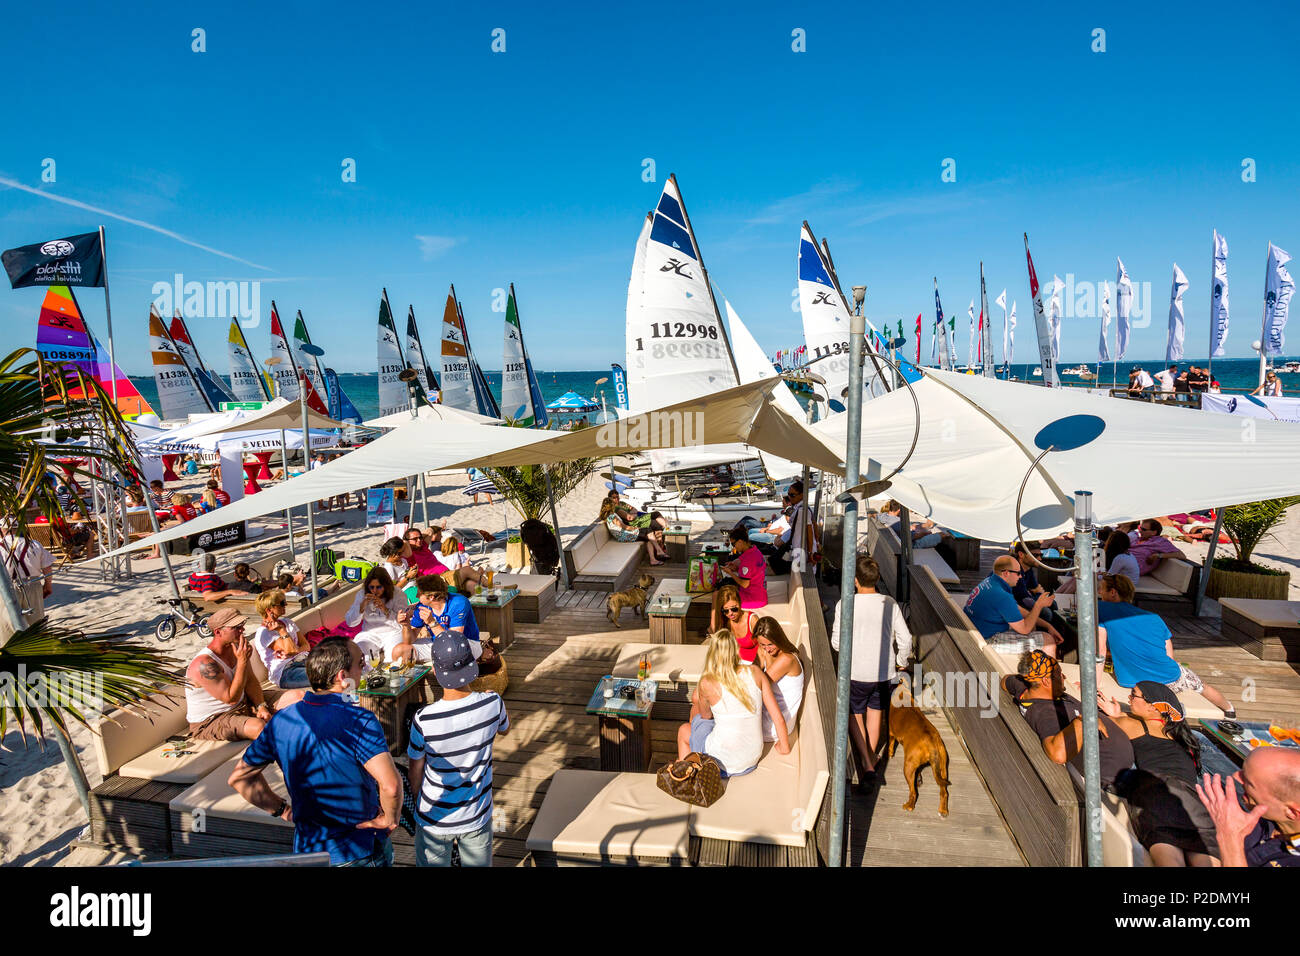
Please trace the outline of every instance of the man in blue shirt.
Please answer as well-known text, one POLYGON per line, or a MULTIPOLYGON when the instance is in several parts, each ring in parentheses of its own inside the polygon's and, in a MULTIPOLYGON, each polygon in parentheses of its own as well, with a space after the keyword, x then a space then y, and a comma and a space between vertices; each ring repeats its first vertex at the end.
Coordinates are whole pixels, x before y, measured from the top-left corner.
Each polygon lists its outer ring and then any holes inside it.
POLYGON ((430 661, 433 640, 450 630, 460 632, 468 641, 475 660, 480 659, 482 652, 479 627, 468 598, 461 594, 450 594, 446 581, 439 575, 430 574, 415 579, 418 603, 399 613, 399 621, 403 626, 403 642, 394 647, 391 655, 394 662, 410 659, 424 661, 430 661))
POLYGON ((1031 609, 1021 608, 1013 594, 1013 587, 1023 573, 1015 556, 1003 555, 995 559, 993 571, 971 592, 964 609, 971 622, 996 651, 1003 653, 1020 653, 1033 649, 1040 649, 1055 658, 1057 645, 1062 641, 1061 635, 1050 625, 1040 619, 1041 612, 1053 602, 1052 592, 1044 592, 1037 597, 1031 609))
POLYGON ((372 713, 343 699, 343 691, 357 688, 362 666, 361 649, 344 638, 328 638, 313 648, 306 661, 311 690, 301 702, 276 713, 230 775, 229 784, 251 804, 295 824, 294 851, 300 853, 327 851, 334 866, 386 866, 392 863, 392 847, 388 835, 398 824, 402 801, 401 782, 379 722, 372 713), (263 775, 262 769, 274 761, 280 766, 291 799, 284 800, 272 791, 263 775))

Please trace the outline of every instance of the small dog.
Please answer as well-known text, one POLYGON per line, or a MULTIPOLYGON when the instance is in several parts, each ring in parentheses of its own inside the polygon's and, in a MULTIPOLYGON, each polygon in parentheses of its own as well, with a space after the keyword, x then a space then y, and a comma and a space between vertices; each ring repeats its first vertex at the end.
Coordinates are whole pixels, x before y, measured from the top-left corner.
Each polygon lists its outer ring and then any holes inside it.
POLYGON ((645 608, 650 596, 650 590, 655 582, 655 578, 649 574, 642 574, 636 586, 620 591, 612 593, 607 601, 607 618, 613 622, 616 628, 622 628, 619 619, 623 608, 630 607, 634 610, 634 614, 645 616, 645 608))
MULTIPOLYGON (((941 816, 948 816, 948 754, 939 733, 922 712, 911 695, 909 688, 906 694, 897 693, 891 703, 889 714, 889 741, 888 754, 892 758, 897 744, 902 744, 904 751, 904 772, 909 788, 909 797, 902 808, 909 811, 914 809, 917 798, 917 781, 924 764, 929 764, 940 790, 939 812, 941 816), (896 700, 907 697, 901 705, 896 700)), ((905 679, 899 687, 907 686, 905 679)))

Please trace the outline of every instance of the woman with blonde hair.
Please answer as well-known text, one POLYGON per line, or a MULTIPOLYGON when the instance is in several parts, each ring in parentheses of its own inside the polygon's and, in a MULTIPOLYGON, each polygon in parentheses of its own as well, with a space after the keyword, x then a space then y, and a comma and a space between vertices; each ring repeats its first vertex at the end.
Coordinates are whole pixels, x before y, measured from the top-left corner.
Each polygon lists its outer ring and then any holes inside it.
POLYGON ((620 516, 611 500, 607 498, 602 501, 597 521, 604 523, 613 539, 620 542, 644 541, 648 562, 652 566, 664 565, 667 555, 666 548, 655 535, 643 528, 639 529, 631 526, 620 516))
POLYGON ((484 585, 484 574, 472 565, 461 549, 461 543, 454 533, 444 536, 440 547, 441 561, 448 569, 443 576, 449 583, 465 593, 474 593, 474 588, 467 587, 467 582, 481 589, 484 585))
POLYGON ((720 629, 705 642, 706 659, 692 703, 690 722, 681 726, 678 732, 678 757, 683 760, 691 751, 712 756, 722 765, 724 776, 737 776, 749 773, 756 767, 763 750, 762 714, 768 714, 776 735, 775 750, 780 754, 789 754, 790 748, 786 722, 775 696, 772 683, 760 668, 742 665, 731 632, 720 629))
POLYGON ((212 489, 206 489, 201 496, 197 510, 201 513, 205 514, 215 510, 221 506, 212 489))

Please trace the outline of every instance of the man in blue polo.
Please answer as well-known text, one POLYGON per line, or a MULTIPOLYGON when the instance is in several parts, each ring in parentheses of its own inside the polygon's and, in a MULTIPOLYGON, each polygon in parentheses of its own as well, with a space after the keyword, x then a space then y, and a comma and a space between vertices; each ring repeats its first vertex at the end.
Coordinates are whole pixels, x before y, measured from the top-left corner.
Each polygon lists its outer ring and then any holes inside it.
POLYGON ((964 609, 971 622, 996 652, 1018 654, 1038 648, 1054 658, 1062 637, 1053 627, 1040 619, 1043 610, 1053 602, 1053 593, 1045 591, 1037 597, 1031 609, 1022 608, 1014 598, 1013 587, 1023 573, 1018 560, 1010 555, 1002 555, 995 559, 993 571, 971 592, 964 609))
POLYGON ((344 638, 328 638, 311 650, 306 662, 311 691, 297 704, 277 712, 231 773, 229 784, 250 803, 295 825, 294 850, 298 853, 329 851, 331 866, 390 866, 393 852, 388 833, 398 825, 402 801, 401 782, 379 722, 372 713, 345 700, 344 691, 357 688, 362 666, 361 649, 344 638), (262 769, 274 761, 280 765, 289 794, 288 801, 273 792, 264 777, 262 769))

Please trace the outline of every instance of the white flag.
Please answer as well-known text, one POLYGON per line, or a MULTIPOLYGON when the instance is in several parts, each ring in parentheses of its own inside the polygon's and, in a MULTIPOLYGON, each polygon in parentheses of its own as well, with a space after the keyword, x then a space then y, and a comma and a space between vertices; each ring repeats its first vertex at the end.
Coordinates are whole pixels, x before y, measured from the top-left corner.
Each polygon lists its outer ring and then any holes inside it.
POLYGON ((1014 357, 1014 332, 1016 325, 1016 302, 1013 300, 1007 324, 1004 328, 1006 339, 1004 348, 1005 364, 1010 365, 1014 357))
POLYGON ((1110 320, 1110 290, 1107 282, 1103 281, 1101 311, 1101 327, 1099 349, 1099 362, 1111 361, 1108 343, 1108 336, 1110 320))
POLYGON ((1292 258, 1288 253, 1270 243, 1268 256, 1263 333, 1263 347, 1267 355, 1280 355, 1284 347, 1284 332, 1288 316, 1289 304, 1295 285, 1285 266, 1292 258))
POLYGON ((1006 302, 1006 289, 1004 288, 1000 294, 996 297, 995 302, 998 305, 1005 311, 1007 307, 1006 302))
POLYGON ((968 367, 974 366, 976 349, 975 346, 976 324, 976 317, 974 305, 974 301, 972 299, 968 308, 969 322, 969 342, 968 367))
POLYGON ((1058 276, 1054 274, 1048 310, 1048 316, 1051 334, 1051 354, 1054 362, 1059 362, 1061 325, 1061 292, 1065 285, 1058 276))
POLYGON ((1184 351, 1185 319, 1182 298, 1188 286, 1188 279, 1175 262, 1173 272, 1167 339, 1166 362, 1173 363, 1182 359, 1184 351))
POLYGON ((1226 240, 1214 230, 1213 238, 1212 297, 1210 315, 1210 357, 1222 357, 1225 353, 1225 346, 1229 324, 1229 309, 1227 263, 1228 248, 1226 240))
POLYGON ((1131 326, 1130 321, 1130 314, 1133 289, 1131 281, 1121 260, 1117 258, 1116 316, 1117 322, 1116 334, 1117 338, 1117 349, 1116 360, 1123 360, 1126 353, 1131 326))

